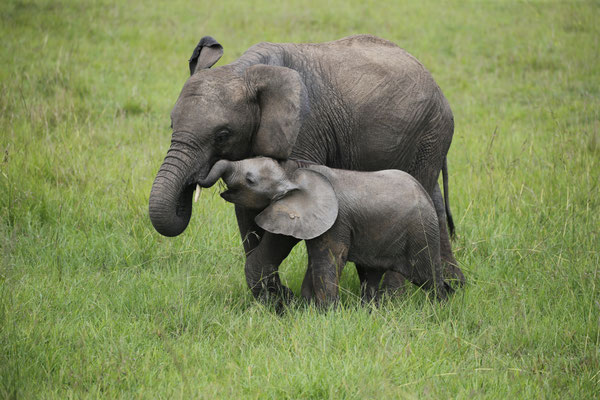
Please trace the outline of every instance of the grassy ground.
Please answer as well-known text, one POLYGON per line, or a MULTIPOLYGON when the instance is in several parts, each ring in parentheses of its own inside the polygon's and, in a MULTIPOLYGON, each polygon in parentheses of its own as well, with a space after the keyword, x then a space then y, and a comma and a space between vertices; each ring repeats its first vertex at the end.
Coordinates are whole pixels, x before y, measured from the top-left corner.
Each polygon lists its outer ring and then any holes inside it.
MULTIPOLYGON (((376 2, 355 1, 207 2, 163 1, 14 1, 0 3, 0 152, 0 398, 126 397, 155 398, 593 398, 600 393, 600 214, 600 5, 596 2, 376 2), (210 33, 226 47, 220 66, 237 58, 248 46, 260 41, 325 41, 356 33, 371 33, 395 41, 420 59, 432 72, 454 108, 457 129, 450 153, 451 203, 458 226, 454 249, 470 284, 444 305, 431 305, 417 289, 373 312, 357 305, 358 285, 354 267, 344 271, 342 307, 327 314, 300 307, 279 318, 253 300, 243 278, 243 258, 232 208, 211 191, 204 192, 187 231, 178 238, 163 238, 152 229, 147 213, 147 194, 170 141, 169 112, 188 73, 187 60, 200 36, 210 33)), ((304 248, 298 247, 282 268, 283 279, 298 294, 306 262, 304 248)))

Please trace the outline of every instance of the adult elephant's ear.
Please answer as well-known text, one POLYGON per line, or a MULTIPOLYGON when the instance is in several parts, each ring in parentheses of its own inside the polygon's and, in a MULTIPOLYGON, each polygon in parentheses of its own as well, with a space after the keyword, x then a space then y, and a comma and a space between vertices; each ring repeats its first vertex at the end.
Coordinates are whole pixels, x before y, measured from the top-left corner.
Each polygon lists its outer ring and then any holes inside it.
POLYGON ((200 41, 194 50, 189 62, 190 75, 192 75, 199 70, 210 68, 220 59, 223 54, 223 48, 212 36, 205 36, 200 41))
POLYGON ((256 223, 262 228, 272 233, 286 235, 305 240, 311 239, 321 235, 331 228, 337 219, 338 211, 338 203, 336 194, 327 178, 320 173, 307 169, 298 169, 292 178, 293 183, 299 187, 289 192, 281 199, 273 202, 255 218, 256 223))
POLYGON ((254 155, 261 155, 279 159, 287 159, 290 155, 305 116, 309 110, 307 90, 298 72, 292 69, 284 67, 258 64, 248 68, 246 72, 246 79, 251 92, 250 96, 257 102, 260 110, 260 122, 257 130, 252 140, 252 151, 254 155))

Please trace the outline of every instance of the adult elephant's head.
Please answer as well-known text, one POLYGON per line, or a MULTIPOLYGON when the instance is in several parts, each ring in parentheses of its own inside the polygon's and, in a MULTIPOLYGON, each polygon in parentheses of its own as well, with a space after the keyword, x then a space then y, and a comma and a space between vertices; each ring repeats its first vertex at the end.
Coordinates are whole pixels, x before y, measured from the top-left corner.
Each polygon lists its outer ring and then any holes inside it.
POLYGON ((223 53, 222 46, 212 37, 203 37, 194 51, 189 63, 191 76, 185 84, 171 114, 173 134, 170 147, 153 183, 149 201, 149 213, 152 224, 159 233, 166 236, 176 236, 184 231, 191 217, 193 192, 197 183, 204 179, 215 162, 220 159, 237 160, 256 155, 263 155, 283 160, 290 155, 307 109, 308 102, 305 87, 298 72, 289 68, 259 64, 248 67, 242 71, 229 65, 213 69, 208 69, 219 60, 223 53))

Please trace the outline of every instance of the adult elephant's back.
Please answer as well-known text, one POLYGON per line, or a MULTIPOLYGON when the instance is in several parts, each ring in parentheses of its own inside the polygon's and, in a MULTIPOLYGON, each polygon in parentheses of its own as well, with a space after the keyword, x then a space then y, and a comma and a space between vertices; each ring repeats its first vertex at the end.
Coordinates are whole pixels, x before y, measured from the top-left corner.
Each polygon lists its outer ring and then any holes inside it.
POLYGON ((441 90, 427 69, 414 57, 392 42, 369 35, 357 35, 335 41, 314 45, 288 45, 284 47, 290 55, 287 59, 290 67, 300 69, 309 90, 312 117, 306 119, 297 141, 293 156, 313 159, 315 154, 322 156, 317 161, 333 167, 360 170, 400 169, 412 173, 431 194, 451 143, 454 128, 452 111, 441 90), (322 143, 327 149, 326 160, 315 148, 315 143, 322 143), (309 155, 305 150, 310 149, 309 155))

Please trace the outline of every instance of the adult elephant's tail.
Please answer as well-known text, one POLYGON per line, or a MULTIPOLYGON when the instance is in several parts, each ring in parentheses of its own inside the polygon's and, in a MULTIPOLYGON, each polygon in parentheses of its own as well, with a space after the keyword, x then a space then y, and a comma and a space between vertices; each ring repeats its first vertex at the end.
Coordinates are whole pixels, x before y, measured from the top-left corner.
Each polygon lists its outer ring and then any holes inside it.
POLYGON ((444 160, 442 170, 443 186, 444 194, 443 192, 444 197, 445 209, 450 235, 453 238, 455 234, 455 227, 449 203, 448 180, 448 176, 447 157, 444 157, 444 160))

